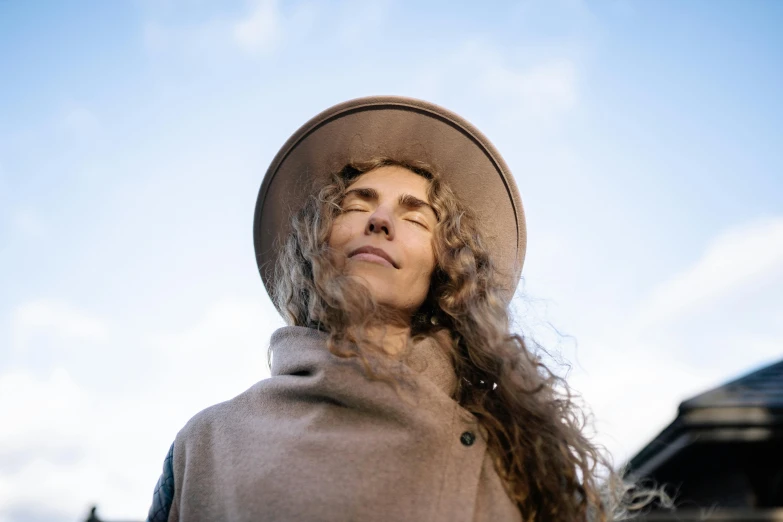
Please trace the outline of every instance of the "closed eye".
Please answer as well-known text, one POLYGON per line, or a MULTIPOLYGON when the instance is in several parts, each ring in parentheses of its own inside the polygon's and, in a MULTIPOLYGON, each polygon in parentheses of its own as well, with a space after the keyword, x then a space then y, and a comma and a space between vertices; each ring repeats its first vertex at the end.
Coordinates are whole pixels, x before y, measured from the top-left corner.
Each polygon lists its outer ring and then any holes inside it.
POLYGON ((405 220, 418 225, 423 228, 428 230, 428 227, 424 224, 416 220, 412 220, 408 219, 410 220, 405 220))

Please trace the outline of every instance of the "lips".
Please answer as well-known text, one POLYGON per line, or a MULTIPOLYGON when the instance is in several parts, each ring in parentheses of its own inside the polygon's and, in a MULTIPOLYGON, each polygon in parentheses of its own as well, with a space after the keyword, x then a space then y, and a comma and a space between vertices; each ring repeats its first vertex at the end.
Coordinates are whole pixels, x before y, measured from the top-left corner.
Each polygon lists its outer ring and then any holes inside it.
POLYGON ((382 262, 381 259, 387 261, 393 268, 399 268, 396 262, 383 250, 379 248, 368 246, 364 246, 354 250, 349 254, 349 258, 352 258, 356 256, 361 256, 362 259, 369 261, 382 262))

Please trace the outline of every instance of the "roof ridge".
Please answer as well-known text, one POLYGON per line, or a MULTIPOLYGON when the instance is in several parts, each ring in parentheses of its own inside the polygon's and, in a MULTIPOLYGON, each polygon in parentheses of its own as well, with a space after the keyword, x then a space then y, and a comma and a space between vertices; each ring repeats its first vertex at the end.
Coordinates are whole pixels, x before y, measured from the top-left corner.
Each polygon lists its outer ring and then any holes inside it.
POLYGON ((754 369, 738 377, 683 401, 678 408, 680 412, 698 408, 713 407, 752 406, 783 407, 783 359, 754 369))

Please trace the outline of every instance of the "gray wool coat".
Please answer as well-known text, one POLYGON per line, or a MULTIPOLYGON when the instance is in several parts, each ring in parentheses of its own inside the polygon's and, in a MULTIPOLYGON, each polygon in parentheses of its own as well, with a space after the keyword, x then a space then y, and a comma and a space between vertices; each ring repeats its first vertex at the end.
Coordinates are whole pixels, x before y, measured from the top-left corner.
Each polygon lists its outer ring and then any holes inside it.
POLYGON ((168 521, 314 521, 331 522, 362 521, 504 522, 521 521, 519 511, 507 495, 494 468, 475 418, 451 398, 457 381, 447 356, 431 341, 417 343, 405 363, 397 363, 396 368, 410 377, 411 386, 403 387, 400 396, 386 383, 368 379, 358 360, 334 357, 325 346, 326 333, 304 327, 283 327, 270 338, 273 352, 272 375, 231 400, 208 408, 193 417, 179 433, 172 448, 173 492, 168 513, 168 521))

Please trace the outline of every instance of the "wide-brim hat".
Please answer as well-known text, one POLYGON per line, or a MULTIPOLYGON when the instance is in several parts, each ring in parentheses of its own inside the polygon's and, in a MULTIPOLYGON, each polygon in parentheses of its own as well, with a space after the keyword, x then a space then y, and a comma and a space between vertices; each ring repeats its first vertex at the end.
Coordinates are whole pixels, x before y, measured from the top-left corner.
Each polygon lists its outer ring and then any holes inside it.
POLYGON ((471 208, 477 216, 480 229, 503 279, 503 294, 510 301, 519 281, 526 250, 526 228, 522 202, 512 174, 498 151, 482 133, 462 117, 440 106, 421 100, 397 96, 371 96, 347 101, 324 110, 299 128, 284 144, 272 161, 264 177, 256 202, 253 233, 257 264, 267 292, 272 296, 275 285, 275 266, 284 241, 290 233, 291 216, 302 208, 313 189, 349 163, 383 156, 402 161, 423 161, 434 167, 463 204, 471 208))

